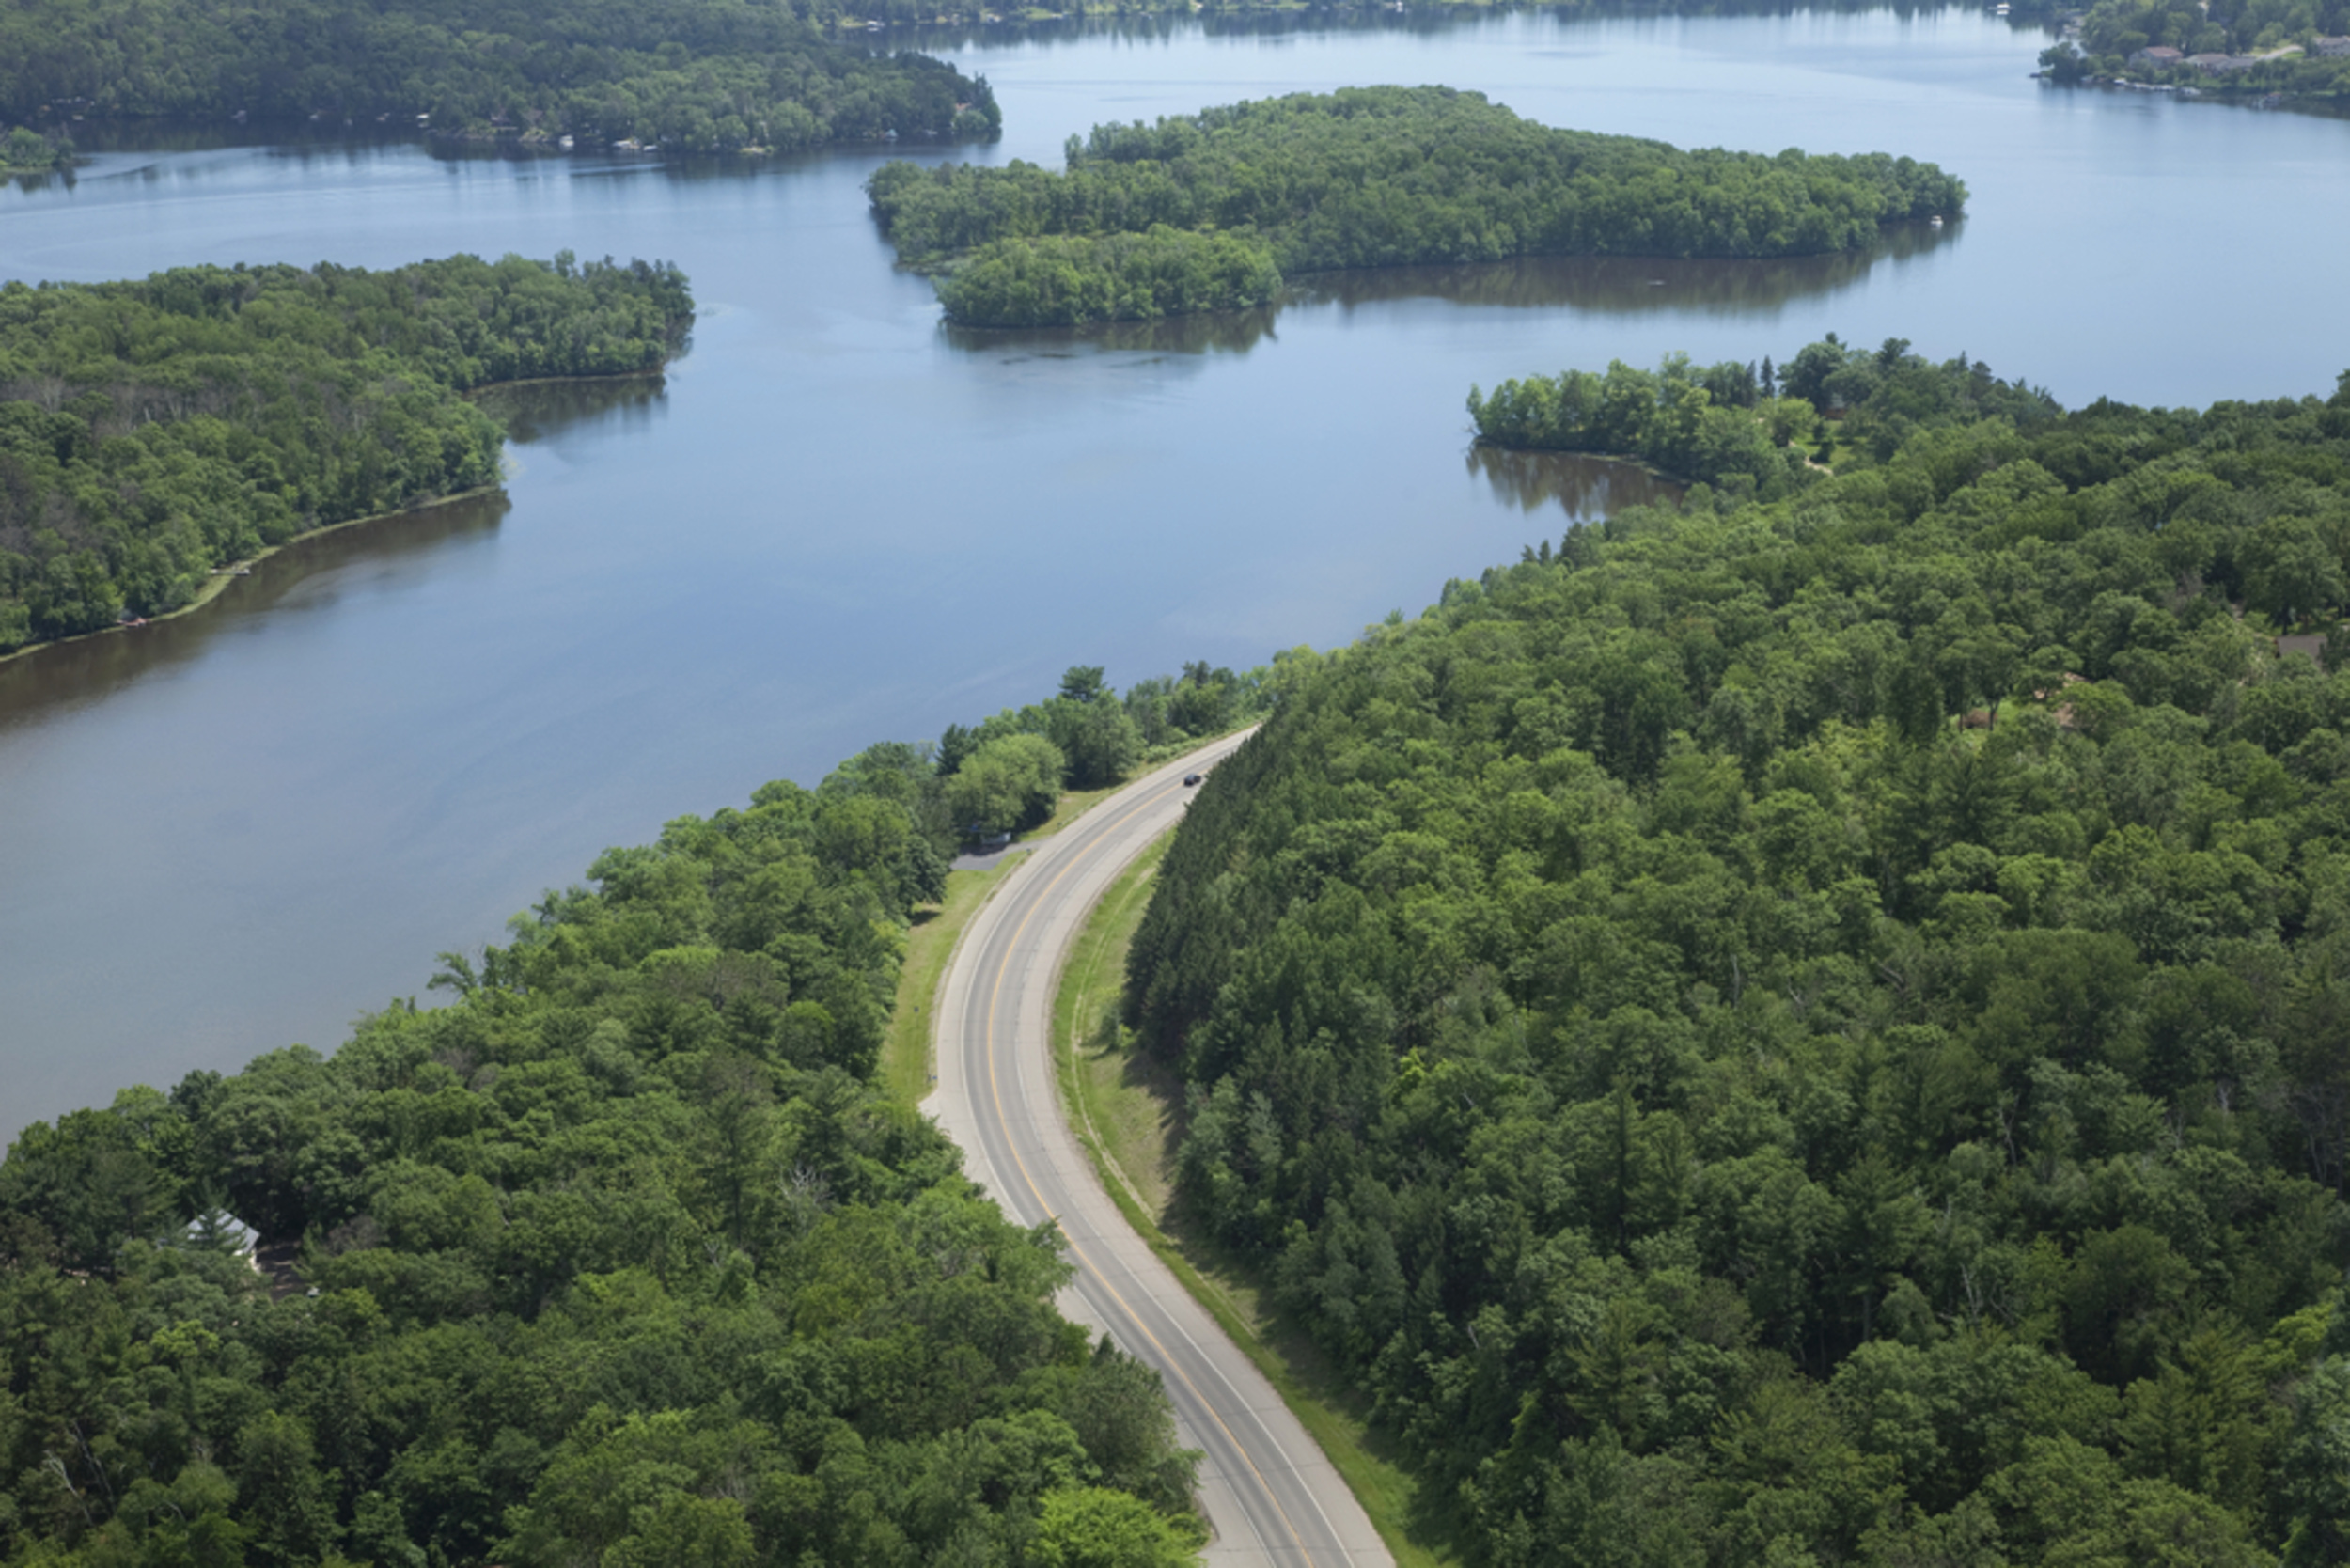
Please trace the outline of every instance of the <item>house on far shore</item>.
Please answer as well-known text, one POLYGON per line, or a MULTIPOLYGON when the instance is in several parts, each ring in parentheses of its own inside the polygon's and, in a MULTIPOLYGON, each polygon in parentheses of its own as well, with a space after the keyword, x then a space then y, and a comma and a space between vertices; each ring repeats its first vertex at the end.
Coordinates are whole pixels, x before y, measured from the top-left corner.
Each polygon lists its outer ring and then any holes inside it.
POLYGON ((2308 53, 2314 56, 2350 56, 2350 35, 2323 37, 2315 38, 2308 47, 2308 53))
POLYGON ((2276 637, 2276 651, 2280 658, 2292 654, 2302 654, 2323 668, 2327 638, 2324 634, 2289 634, 2276 637))
POLYGON ((2261 62, 2252 57, 2216 53, 2200 53, 2186 57, 2185 63, 2209 75, 2225 74, 2248 69, 2261 62))
POLYGON ((2127 64, 2153 69, 2167 69, 2178 66, 2186 57, 2181 50, 2166 46, 2152 46, 2139 49, 2127 56, 2127 64))

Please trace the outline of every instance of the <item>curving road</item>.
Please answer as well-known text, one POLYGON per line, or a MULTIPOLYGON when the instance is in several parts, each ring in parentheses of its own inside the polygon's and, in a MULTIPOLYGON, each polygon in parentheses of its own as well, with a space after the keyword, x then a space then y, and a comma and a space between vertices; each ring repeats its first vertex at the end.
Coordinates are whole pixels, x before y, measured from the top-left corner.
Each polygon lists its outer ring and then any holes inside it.
POLYGON ((1283 1568, 1353 1568, 1393 1561, 1345 1482, 1263 1377, 1135 1233, 1101 1187, 1061 1114, 1050 1058, 1052 1012, 1061 962, 1089 913, 1120 870, 1179 820, 1193 792, 1181 782, 1186 773, 1205 771, 1246 738, 1235 735, 1158 770, 1100 803, 1015 867, 966 930, 948 971, 937 1011, 938 1085, 927 1106, 966 1152, 966 1169, 1024 1226, 1057 1218, 1078 1275, 1061 1295, 1061 1309, 1159 1370, 1177 1414, 1183 1443, 1204 1451, 1199 1490, 1215 1535, 1207 1552, 1211 1564, 1277 1564, 1283 1568))

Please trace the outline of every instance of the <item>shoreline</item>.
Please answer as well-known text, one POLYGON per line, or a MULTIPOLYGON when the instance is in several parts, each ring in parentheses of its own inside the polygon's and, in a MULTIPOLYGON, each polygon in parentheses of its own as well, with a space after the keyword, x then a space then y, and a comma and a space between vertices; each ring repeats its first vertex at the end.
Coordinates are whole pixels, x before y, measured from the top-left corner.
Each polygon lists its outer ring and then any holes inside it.
POLYGON ((1482 448, 1490 451, 1590 459, 1638 471, 1658 481, 1680 489, 1684 493, 1700 483, 1712 484, 1709 480, 1670 473, 1635 455, 1561 447, 1514 446, 1480 434, 1474 434, 1469 445, 1471 448, 1482 448))
POLYGON ((456 393, 461 399, 471 400, 492 393, 517 388, 546 385, 614 383, 640 379, 665 377, 670 359, 666 357, 659 365, 649 369, 631 370, 603 374, 533 377, 494 382, 456 393))
MULTIPOLYGON (((232 568, 249 568, 294 545, 340 531, 419 514, 446 505, 496 494, 504 488, 503 478, 497 483, 424 499, 393 510, 349 519, 306 530, 253 555, 214 570, 196 597, 186 605, 143 619, 143 625, 153 625, 190 615, 213 603, 239 575, 232 568)), ((118 623, 96 630, 33 643, 0 654, 0 666, 50 650, 141 629, 141 624, 118 623)))
MULTIPOLYGON (((345 530, 415 515, 446 505, 498 494, 515 470, 509 454, 502 454, 500 479, 494 483, 418 500, 390 510, 348 519, 304 530, 250 557, 225 563, 209 573, 205 585, 188 604, 143 619, 141 624, 120 623, 68 636, 30 643, 0 654, 0 666, 46 651, 131 631, 190 615, 212 604, 239 575, 233 568, 250 568, 296 544, 345 530)), ((492 383, 456 394, 466 401, 507 389, 544 385, 616 382, 666 375, 668 359, 656 368, 604 375, 539 377, 492 383)))

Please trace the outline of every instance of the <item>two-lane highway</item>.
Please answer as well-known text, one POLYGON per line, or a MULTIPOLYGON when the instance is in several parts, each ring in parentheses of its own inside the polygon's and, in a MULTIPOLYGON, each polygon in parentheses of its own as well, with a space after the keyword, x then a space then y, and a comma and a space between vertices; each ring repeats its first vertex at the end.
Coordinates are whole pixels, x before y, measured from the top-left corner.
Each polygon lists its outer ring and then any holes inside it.
POLYGON ((1264 1378, 1126 1223, 1099 1183, 1060 1112, 1051 1058, 1053 1004, 1062 960, 1091 909, 1121 870, 1177 822, 1193 792, 1181 779, 1207 770, 1246 738, 1233 736, 1156 771, 1099 804, 1017 865, 968 928, 948 975, 937 1014, 938 1087, 928 1107, 966 1152, 966 1168, 1022 1225, 1057 1220, 1077 1271, 1061 1308, 1160 1371, 1187 1446, 1202 1450, 1201 1495, 1214 1531, 1209 1560, 1297 1568, 1362 1568, 1393 1560, 1344 1482, 1264 1378))

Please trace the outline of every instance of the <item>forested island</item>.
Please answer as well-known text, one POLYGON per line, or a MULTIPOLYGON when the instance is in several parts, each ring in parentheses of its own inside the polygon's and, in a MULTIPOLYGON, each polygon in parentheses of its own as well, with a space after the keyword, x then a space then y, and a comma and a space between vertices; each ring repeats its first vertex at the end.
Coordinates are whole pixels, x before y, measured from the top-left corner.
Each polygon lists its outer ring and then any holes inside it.
POLYGON ((917 745, 872 745, 811 789, 770 782, 742 808, 672 821, 653 844, 607 851, 574 886, 515 918, 505 945, 442 956, 437 1009, 400 1000, 364 1019, 332 1058, 297 1046, 25 1129, 0 1164, 0 1560, 78 1568, 113 1564, 792 1564, 1170 1568, 1195 1560, 1194 1470, 1154 1372, 1060 1318, 1051 1297, 1069 1273, 1055 1231, 1016 1229, 964 1177, 948 1138, 874 1081, 911 917, 942 893, 949 857, 1012 770, 1042 763, 1044 804, 1251 718, 1279 686, 1273 673, 1196 666, 1115 693, 1096 666, 1071 668, 1055 696, 917 745))
MULTIPOLYGON (((1379 627, 1286 686, 1264 729, 1208 780, 1167 857, 1130 961, 1128 1008, 1140 1043, 1188 1086, 1179 1201, 1371 1396, 1417 1478, 1427 1523, 1477 1564, 2340 1563, 2350 1551, 2349 1058, 2341 1049, 2350 911, 2350 688, 2339 629, 2350 593, 2350 392, 2190 410, 2058 406, 1971 362, 1827 343, 1795 356, 1791 424, 1833 428, 1832 473, 1806 466, 1765 502, 1740 463, 1673 509, 1633 509, 1447 589, 1419 620, 1379 627)), ((1595 378, 1627 394, 1626 429, 1713 405, 1703 371, 1595 378)))
POLYGON ((462 256, 382 272, 321 265, 176 269, 134 283, 0 285, 0 651, 172 612, 196 602, 214 572, 306 531, 498 482, 502 431, 462 394, 496 383, 545 377, 614 375, 656 370, 678 347, 693 317, 685 276, 667 263, 578 262, 567 252, 551 262, 462 256))
POLYGON ((1471 92, 1381 86, 1245 102, 1145 124, 1104 125, 1068 143, 1060 174, 1020 160, 1003 167, 890 163, 868 182, 873 212, 904 263, 939 272, 938 294, 950 319, 978 326, 1024 326, 1125 320, 1261 305, 1298 273, 1423 262, 1487 261, 1531 255, 1780 257, 1868 248, 1888 224, 1960 212, 1966 187, 1933 165, 1881 154, 1849 157, 1683 150, 1651 140, 1546 128, 1471 92))
POLYGON ((305 120, 428 130, 438 136, 653 145, 678 151, 796 150, 830 142, 904 137, 971 139, 994 134, 1001 118, 987 85, 921 55, 873 55, 839 46, 814 19, 788 6, 742 0, 667 0, 656 7, 602 0, 551 7, 520 0, 286 0, 260 8, 229 9, 187 0, 24 0, 0 10, 0 118, 47 125, 76 116, 305 120))

